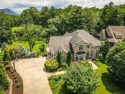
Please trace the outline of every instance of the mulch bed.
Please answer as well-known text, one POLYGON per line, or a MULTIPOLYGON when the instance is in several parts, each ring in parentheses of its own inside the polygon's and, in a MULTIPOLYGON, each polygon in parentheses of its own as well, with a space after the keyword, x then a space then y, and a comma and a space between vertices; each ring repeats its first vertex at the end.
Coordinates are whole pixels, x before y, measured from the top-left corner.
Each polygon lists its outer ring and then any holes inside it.
MULTIPOLYGON (((15 71, 14 70, 12 66, 11 65, 11 62, 10 62, 6 65, 8 65, 12 67, 11 68, 11 70, 12 71, 8 70, 6 72, 10 78, 13 82, 13 89, 12 90, 13 94, 23 94, 23 84, 22 79, 19 74, 15 71), (16 85, 16 84, 18 81, 21 85, 21 86, 17 88, 16 85), (17 79, 16 80, 15 80, 13 75, 14 74, 17 79), (11 72, 13 72, 11 71, 15 72, 12 74, 11 72), (17 82, 16 81, 17 80, 17 82)), ((5 92, 7 94, 8 94, 9 90, 8 88, 5 92)))

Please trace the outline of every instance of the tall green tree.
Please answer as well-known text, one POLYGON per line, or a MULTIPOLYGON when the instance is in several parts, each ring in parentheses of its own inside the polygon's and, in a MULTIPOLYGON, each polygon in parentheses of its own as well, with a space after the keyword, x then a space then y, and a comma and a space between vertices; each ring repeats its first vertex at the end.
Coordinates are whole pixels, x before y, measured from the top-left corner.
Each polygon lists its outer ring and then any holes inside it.
POLYGON ((57 61, 59 65, 59 69, 61 67, 62 61, 62 57, 61 52, 58 51, 57 57, 57 61))
POLYGON ((91 65, 87 64, 76 64, 78 65, 73 65, 66 71, 66 75, 64 80, 65 82, 66 87, 70 94, 91 94, 95 93, 95 91, 97 88, 99 84, 98 83, 98 77, 96 73, 96 72, 93 71, 91 65))
POLYGON ((117 43, 114 47, 110 49, 107 55, 106 59, 106 63, 107 63, 109 67, 108 70, 109 72, 115 80, 119 83, 120 82, 121 83, 125 83, 125 41, 117 43))
POLYGON ((66 62, 68 65, 69 67, 71 64, 71 58, 72 60, 71 56, 71 52, 68 52, 66 62))
POLYGON ((30 24, 29 24, 27 29, 24 28, 17 33, 18 39, 18 40, 28 42, 29 44, 30 51, 32 51, 32 50, 36 43, 36 41, 40 41, 42 38, 42 34, 41 30, 42 32, 42 27, 38 25, 30 24), (23 32, 22 33, 22 31, 23 31, 23 32))
POLYGON ((100 53, 99 58, 102 62, 105 62, 106 57, 108 53, 108 52, 113 45, 112 44, 105 41, 102 45, 100 49, 100 53))

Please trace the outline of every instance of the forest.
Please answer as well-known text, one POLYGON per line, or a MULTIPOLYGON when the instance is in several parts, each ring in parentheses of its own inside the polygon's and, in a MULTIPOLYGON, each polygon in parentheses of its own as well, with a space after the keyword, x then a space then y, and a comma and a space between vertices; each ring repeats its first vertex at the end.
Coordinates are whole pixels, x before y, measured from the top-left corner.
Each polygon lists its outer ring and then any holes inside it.
POLYGON ((1 12, 0 15, 0 36, 1 34, 0 40, 0 44, 3 44, 1 43, 6 42, 10 44, 15 41, 20 40, 20 36, 21 37, 25 35, 28 34, 28 30, 29 31, 33 33, 35 35, 30 37, 36 38, 35 37, 36 34, 38 36, 37 40, 44 40, 48 41, 49 37, 49 36, 56 35, 62 35, 66 33, 67 32, 72 32, 77 29, 84 29, 90 33, 94 35, 96 33, 100 33, 100 31, 109 25, 125 25, 125 4, 121 5, 114 5, 113 2, 110 2, 110 3, 104 6, 105 7, 100 9, 95 7, 89 8, 84 8, 80 6, 72 5, 70 5, 62 9, 63 8, 48 7, 43 7, 40 11, 35 7, 31 7, 23 11, 20 15, 21 16, 13 16, 7 15, 1 12), (21 27, 23 28, 11 30, 13 27, 21 27), (35 31, 39 31, 35 34, 35 31), (27 29, 30 27, 31 30, 27 29), (32 26, 32 30, 31 28, 32 26))

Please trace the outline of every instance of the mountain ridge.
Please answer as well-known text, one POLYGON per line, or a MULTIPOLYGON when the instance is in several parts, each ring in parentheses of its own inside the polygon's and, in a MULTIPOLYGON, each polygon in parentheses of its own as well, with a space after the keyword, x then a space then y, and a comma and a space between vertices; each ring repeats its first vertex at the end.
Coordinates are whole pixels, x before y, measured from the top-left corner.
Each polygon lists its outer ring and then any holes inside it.
POLYGON ((2 9, 0 9, 0 12, 4 12, 5 14, 17 16, 20 15, 16 13, 10 9, 6 8, 2 9))

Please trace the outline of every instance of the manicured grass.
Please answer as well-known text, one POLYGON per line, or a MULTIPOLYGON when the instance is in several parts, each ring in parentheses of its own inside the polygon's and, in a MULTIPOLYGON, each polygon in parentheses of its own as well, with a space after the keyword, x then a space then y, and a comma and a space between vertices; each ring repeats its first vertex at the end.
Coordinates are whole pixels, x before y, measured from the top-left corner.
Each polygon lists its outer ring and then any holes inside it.
MULTIPOLYGON (((119 85, 113 80, 111 76, 108 72, 107 70, 108 66, 107 65, 100 62, 95 63, 99 66, 99 69, 96 71, 94 72, 98 72, 97 73, 99 76, 99 80, 98 78, 99 82, 99 86, 96 91, 96 94, 125 94, 125 92, 124 88, 120 85, 119 85)), ((64 83, 61 83, 63 79, 61 79, 58 81, 49 80, 49 83, 51 88, 53 92, 53 94, 67 94, 66 91, 66 87, 65 89, 64 83), (53 90, 53 87, 57 87, 55 88, 53 90)), ((64 75, 63 76, 64 78, 64 75)))
POLYGON ((100 75, 99 80, 100 85, 97 90, 96 93, 97 94, 125 94, 125 91, 121 88, 123 87, 121 87, 113 80, 111 76, 108 72, 107 70, 108 66, 105 64, 101 64, 101 65, 98 70, 97 73, 100 75))
MULTIPOLYGON (((34 52, 40 52, 40 49, 39 48, 41 44, 45 44, 47 47, 47 44, 43 41, 37 41, 36 44, 33 49, 34 52)), ((28 50, 29 46, 28 42, 22 42, 16 41, 18 42, 13 42, 11 46, 13 47, 14 46, 18 44, 22 45, 26 50, 27 48, 28 50)))

